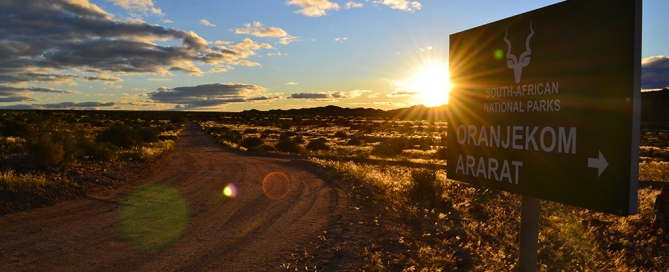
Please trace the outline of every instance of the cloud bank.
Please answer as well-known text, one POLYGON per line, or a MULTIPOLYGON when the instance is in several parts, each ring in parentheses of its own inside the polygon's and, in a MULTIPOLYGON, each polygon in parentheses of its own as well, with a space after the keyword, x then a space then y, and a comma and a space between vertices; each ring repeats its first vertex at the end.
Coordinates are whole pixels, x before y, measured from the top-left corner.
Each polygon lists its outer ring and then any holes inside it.
POLYGON ((652 57, 644 58, 642 61, 642 89, 659 89, 669 87, 669 56, 654 56, 652 57))
POLYGON ((363 93, 370 92, 370 90, 354 90, 347 92, 336 91, 328 92, 306 92, 294 93, 286 98, 293 99, 304 99, 312 101, 334 101, 335 99, 346 98, 355 98, 360 97, 363 93))
POLYGON ((176 109, 189 109, 212 108, 219 107, 231 103, 235 103, 276 100, 280 97, 268 94, 266 88, 259 86, 250 84, 230 83, 210 83, 193 86, 186 86, 173 88, 161 87, 157 91, 149 93, 149 99, 155 102, 160 103, 174 104, 176 109))
MULTIPOLYGON (((94 75, 87 76, 81 80, 115 81, 112 75, 147 74, 169 75, 174 72, 181 72, 191 75, 200 75, 205 74, 195 64, 204 64, 228 70, 236 65, 249 66, 258 66, 259 64, 246 60, 250 56, 255 55, 255 51, 271 48, 270 44, 256 43, 248 38, 237 44, 230 43, 209 47, 207 41, 191 31, 184 31, 157 25, 151 25, 139 19, 118 20, 98 6, 85 0, 62 0, 40 1, 6 0, 0 3, 0 22, 8 27, 2 27, 0 43, 0 84, 5 88, 23 88, 27 84, 44 83, 77 85, 73 80, 79 76, 63 73, 72 70, 84 71, 94 75), (167 46, 157 45, 157 41, 171 41, 179 41, 177 45, 167 46)), ((153 2, 149 0, 113 0, 114 4, 130 10, 146 11, 158 15, 160 10, 153 7, 153 2)), ((2 101, 27 101, 26 96, 30 88, 22 91, 3 92, 2 101)))

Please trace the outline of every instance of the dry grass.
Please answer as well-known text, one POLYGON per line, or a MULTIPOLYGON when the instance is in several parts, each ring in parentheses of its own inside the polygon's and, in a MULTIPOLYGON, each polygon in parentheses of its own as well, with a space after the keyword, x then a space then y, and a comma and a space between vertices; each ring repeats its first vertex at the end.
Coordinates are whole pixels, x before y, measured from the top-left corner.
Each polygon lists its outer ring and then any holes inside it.
POLYGON ((31 174, 22 174, 24 175, 17 174, 12 170, 5 172, 0 172, 0 191, 6 191, 13 192, 20 189, 27 189, 44 187, 48 185, 57 185, 62 184, 67 182, 67 180, 59 177, 57 177, 50 179, 43 175, 31 174))
POLYGON ((147 143, 143 146, 141 147, 141 151, 144 155, 145 156, 149 158, 153 158, 158 156, 165 152, 173 149, 175 144, 175 141, 171 140, 166 140, 164 141, 157 142, 151 143, 147 143))
POLYGON ((639 180, 642 181, 669 182, 669 162, 665 161, 646 161, 639 164, 639 180))
MULTIPOLYGON (((517 269, 520 216, 520 196, 501 191, 474 187, 468 184, 447 179, 445 171, 436 171, 437 183, 444 187, 440 202, 447 203, 434 209, 408 197, 412 185, 411 169, 406 167, 358 164, 350 162, 338 162, 312 159, 317 163, 330 168, 335 175, 348 176, 378 187, 390 209, 396 212, 398 219, 407 226, 396 230, 401 238, 399 242, 409 248, 405 252, 394 256, 381 250, 374 252, 373 258, 385 258, 381 263, 395 263, 406 271, 509 271, 517 269)), ((539 263, 542 271, 666 271, 669 267, 669 237, 666 233, 651 228, 654 201, 659 191, 651 188, 641 188, 639 192, 639 215, 624 217, 589 211, 585 209, 547 201, 541 201, 542 208, 539 245, 539 263)), ((667 182, 667 163, 641 163, 641 179, 667 182)))

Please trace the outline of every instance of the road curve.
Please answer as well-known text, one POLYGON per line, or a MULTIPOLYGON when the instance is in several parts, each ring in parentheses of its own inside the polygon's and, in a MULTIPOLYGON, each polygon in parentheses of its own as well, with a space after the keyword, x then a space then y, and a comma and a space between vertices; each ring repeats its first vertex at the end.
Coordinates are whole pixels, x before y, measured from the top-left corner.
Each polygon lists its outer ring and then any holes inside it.
POLYGON ((0 271, 238 271, 275 271, 297 249, 307 241, 317 236, 329 223, 330 215, 339 211, 346 205, 345 193, 334 185, 325 182, 313 174, 294 166, 286 159, 256 157, 227 152, 219 146, 194 123, 188 123, 174 150, 165 159, 162 168, 151 177, 143 180, 135 186, 100 192, 82 199, 64 202, 54 206, 0 216, 0 271), (284 173, 291 182, 285 197, 281 187, 269 188, 269 196, 263 192, 263 179, 272 172, 284 173), (168 209, 154 214, 133 208, 138 202, 168 209), (238 195, 233 198, 223 195, 223 189, 232 182, 238 188, 238 195), (165 230, 149 240, 143 234, 159 227, 165 230), (146 184, 159 184, 152 193, 146 193, 146 184), (162 198, 155 190, 167 190, 172 194, 162 198), (170 241, 161 241, 161 235, 170 235, 170 241), (179 206, 179 198, 186 204, 179 206), (159 221, 160 226, 150 225, 159 221))

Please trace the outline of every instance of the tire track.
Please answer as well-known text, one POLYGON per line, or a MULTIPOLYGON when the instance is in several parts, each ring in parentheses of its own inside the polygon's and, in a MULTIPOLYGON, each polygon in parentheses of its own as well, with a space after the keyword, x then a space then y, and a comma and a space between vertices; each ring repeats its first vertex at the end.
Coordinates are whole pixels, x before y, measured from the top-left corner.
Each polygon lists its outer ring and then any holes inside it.
POLYGON ((173 151, 166 158, 163 168, 152 176, 143 180, 141 184, 154 182, 171 186, 183 196, 189 205, 190 214, 187 219, 187 228, 179 240, 168 248, 146 252, 133 247, 127 237, 123 237, 119 229, 121 224, 118 211, 124 200, 135 188, 127 187, 91 195, 86 198, 62 203, 58 205, 0 217, 0 271, 76 270, 81 271, 246 271, 277 270, 283 261, 281 257, 318 235, 328 224, 331 216, 345 206, 345 197, 341 190, 310 173, 291 165, 287 159, 254 157, 227 152, 220 147, 194 123, 189 123, 173 151), (272 200, 265 196, 261 187, 263 178, 271 172, 282 172, 292 180, 288 194, 281 200, 272 200), (227 184, 235 182, 240 194, 234 198, 225 197, 221 192, 227 184))

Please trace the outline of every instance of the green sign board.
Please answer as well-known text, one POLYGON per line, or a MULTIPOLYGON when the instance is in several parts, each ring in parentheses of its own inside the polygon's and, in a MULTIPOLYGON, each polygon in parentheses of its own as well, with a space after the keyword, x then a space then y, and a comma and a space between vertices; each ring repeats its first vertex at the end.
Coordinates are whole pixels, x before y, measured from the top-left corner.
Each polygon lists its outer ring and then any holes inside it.
POLYGON ((538 198, 620 215, 636 214, 637 210, 641 44, 641 1, 580 0, 564 2, 450 35, 450 72, 454 87, 449 96, 450 119, 448 126, 448 178, 538 198))

